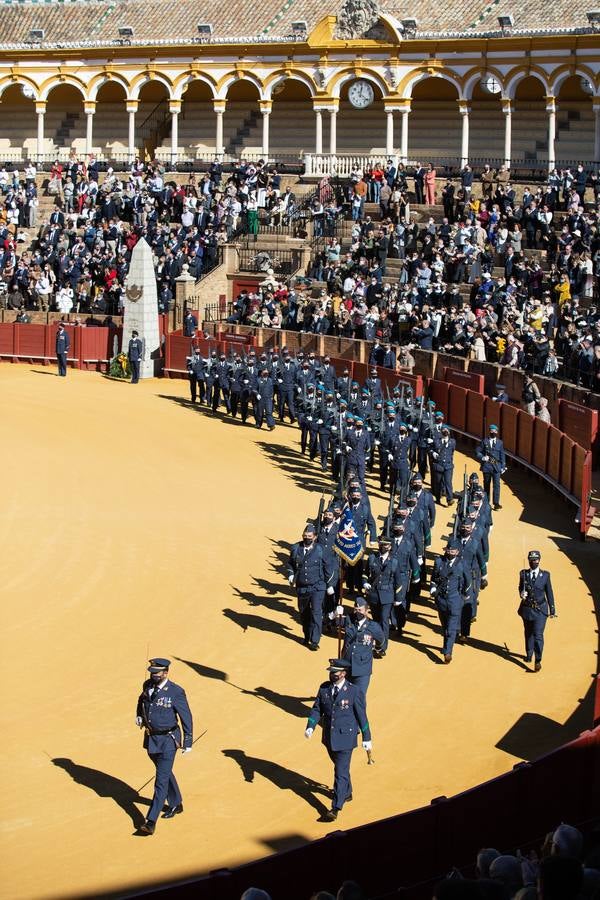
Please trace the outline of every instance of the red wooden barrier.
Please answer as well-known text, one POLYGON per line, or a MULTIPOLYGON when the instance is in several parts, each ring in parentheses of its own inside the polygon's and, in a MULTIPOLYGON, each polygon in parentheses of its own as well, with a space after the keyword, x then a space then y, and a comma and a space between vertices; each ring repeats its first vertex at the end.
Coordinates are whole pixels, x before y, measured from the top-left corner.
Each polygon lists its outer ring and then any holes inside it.
POLYGON ((488 397, 486 399, 485 406, 486 428, 489 429, 489 424, 496 424, 499 428, 501 427, 502 409, 505 404, 497 402, 488 397))
POLYGON ((583 497, 584 477, 584 471, 586 459, 589 452, 575 443, 573 448, 572 465, 572 492, 575 497, 583 497))
POLYGON ((445 381, 429 380, 427 392, 429 399, 433 400, 436 404, 436 408, 442 411, 446 419, 448 419, 449 401, 449 386, 445 381))
POLYGON ((520 413, 517 440, 517 453, 519 457, 528 463, 532 463, 534 430, 534 417, 524 413, 520 413))
POLYGON ((462 371, 452 368, 446 367, 444 370, 444 380, 451 384, 479 393, 483 394, 485 387, 485 380, 484 376, 473 372, 468 372, 462 371))
POLYGON ((561 440, 562 436, 561 432, 555 426, 549 426, 548 449, 548 461, 546 470, 551 480, 558 483, 560 479, 561 440))
POLYGON ((598 411, 580 405, 567 400, 558 398, 559 425, 560 429, 567 434, 578 444, 586 449, 591 449, 594 445, 598 435, 598 411))
POLYGON ((467 396, 466 430, 472 435, 483 435, 484 417, 486 406, 486 399, 483 394, 472 391, 468 391, 467 396))
POLYGON ((370 367, 364 363, 355 362, 353 366, 353 379, 357 381, 362 386, 365 382, 369 375, 370 367))
POLYGON ((535 417, 533 424, 533 437, 532 464, 545 473, 547 467, 549 435, 549 425, 535 417))
POLYGON ((501 416, 500 437, 504 444, 506 450, 517 455, 517 448, 519 424, 520 412, 517 408, 507 404, 502 404, 501 416))
POLYGON ((575 444, 571 438, 563 434, 561 441, 560 466, 560 474, 559 479, 562 486, 567 492, 572 493, 572 481, 573 451, 575 444))
POLYGON ((467 390, 451 384, 449 387, 448 413, 447 418, 449 424, 463 431, 466 431, 467 405, 467 390))

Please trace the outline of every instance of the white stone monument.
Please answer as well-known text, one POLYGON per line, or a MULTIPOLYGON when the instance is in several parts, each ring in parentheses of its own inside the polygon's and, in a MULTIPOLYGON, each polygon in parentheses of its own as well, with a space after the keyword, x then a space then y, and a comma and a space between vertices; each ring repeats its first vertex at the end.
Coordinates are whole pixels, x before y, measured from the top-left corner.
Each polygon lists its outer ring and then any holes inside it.
POLYGON ((131 261, 125 284, 123 331, 122 349, 126 354, 133 330, 137 331, 143 345, 143 358, 140 368, 140 378, 155 377, 161 373, 163 364, 159 328, 159 320, 156 281, 151 248, 144 238, 140 238, 132 251, 131 261))

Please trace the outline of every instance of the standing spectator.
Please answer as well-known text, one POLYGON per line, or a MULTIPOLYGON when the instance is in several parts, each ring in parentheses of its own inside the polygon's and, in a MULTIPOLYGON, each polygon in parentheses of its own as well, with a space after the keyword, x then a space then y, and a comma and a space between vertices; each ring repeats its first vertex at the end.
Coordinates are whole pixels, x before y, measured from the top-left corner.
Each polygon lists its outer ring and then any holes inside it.
POLYGON ((436 199, 436 171, 431 162, 429 163, 424 178, 425 185, 426 203, 428 205, 435 205, 436 199))

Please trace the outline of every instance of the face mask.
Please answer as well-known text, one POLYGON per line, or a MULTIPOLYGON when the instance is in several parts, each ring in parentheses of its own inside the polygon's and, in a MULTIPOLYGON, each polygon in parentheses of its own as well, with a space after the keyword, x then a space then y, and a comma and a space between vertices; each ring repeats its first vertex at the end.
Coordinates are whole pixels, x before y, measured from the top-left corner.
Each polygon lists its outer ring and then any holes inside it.
POLYGON ((303 545, 306 547, 310 547, 312 544, 312 539, 310 538, 303 538, 303 545))

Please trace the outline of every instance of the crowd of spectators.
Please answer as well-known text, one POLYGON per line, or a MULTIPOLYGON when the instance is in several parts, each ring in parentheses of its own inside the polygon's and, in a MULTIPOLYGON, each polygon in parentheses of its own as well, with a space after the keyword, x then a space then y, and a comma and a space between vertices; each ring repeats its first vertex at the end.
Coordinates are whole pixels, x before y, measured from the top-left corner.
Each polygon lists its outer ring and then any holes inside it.
POLYGON ((0 298, 2 305, 18 310, 55 310, 60 312, 118 314, 122 309, 123 287, 131 252, 140 237, 146 238, 154 253, 160 310, 167 311, 175 293, 175 281, 187 264, 190 274, 197 278, 214 267, 219 257, 219 247, 233 237, 241 226, 257 231, 259 210, 272 220, 280 219, 294 199, 289 190, 281 192, 281 178, 275 168, 241 161, 225 174, 216 161, 203 176, 191 173, 185 185, 166 180, 164 167, 159 163, 146 164, 137 158, 126 173, 117 173, 110 167, 101 179, 99 162, 92 156, 83 161, 74 155, 67 163, 53 162, 46 190, 54 200, 48 219, 38 223, 39 193, 36 165, 28 161, 24 171, 0 169, 0 298))
MULTIPOLYGON (((586 836, 575 827, 563 823, 547 835, 542 846, 523 854, 518 850, 515 855, 502 854, 495 848, 482 848, 477 855, 474 877, 468 877, 456 867, 435 886, 431 894, 432 900, 600 900, 600 831, 592 829, 586 836)), ((373 895, 354 881, 349 880, 342 883, 337 893, 319 891, 311 895, 310 900, 369 900, 373 895)), ((271 900, 270 893, 254 886, 243 893, 241 900, 271 900)))
POLYGON ((381 171, 384 185, 373 193, 373 173, 354 172, 347 183, 338 187, 323 179, 310 209, 318 239, 309 272, 310 284, 299 278, 291 291, 282 286, 237 299, 234 321, 351 338, 390 340, 399 345, 437 350, 554 377, 562 377, 593 390, 600 390, 600 312, 596 302, 596 281, 600 273, 600 241, 598 196, 594 182, 595 205, 586 202, 587 186, 564 172, 551 174, 547 183, 533 190, 526 185, 518 197, 503 166, 497 173, 485 167, 476 197, 471 168, 466 166, 458 192, 449 180, 441 191, 445 214, 436 222, 433 216, 419 222, 411 209, 406 172, 390 162, 381 171), (376 221, 364 211, 368 198, 379 199, 382 218, 376 221), (340 221, 351 218, 350 246, 342 249, 345 237, 340 221))

